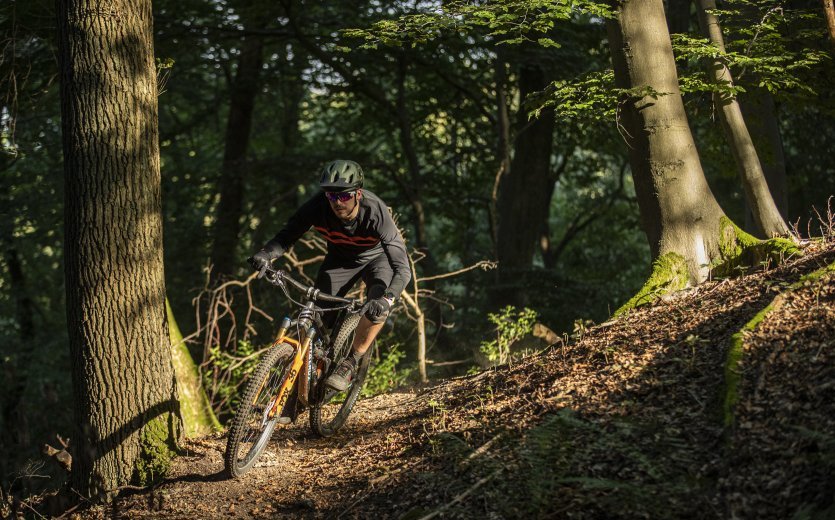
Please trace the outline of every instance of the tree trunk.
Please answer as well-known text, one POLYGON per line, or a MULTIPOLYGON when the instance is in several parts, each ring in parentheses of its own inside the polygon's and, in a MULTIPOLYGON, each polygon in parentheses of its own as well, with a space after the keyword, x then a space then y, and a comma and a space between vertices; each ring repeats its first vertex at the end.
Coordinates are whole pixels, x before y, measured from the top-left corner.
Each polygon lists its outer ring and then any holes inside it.
POLYGON ((832 44, 835 45, 835 2, 832 0, 821 0, 827 21, 828 33, 832 44))
MULTIPOLYGON (((720 109, 721 118, 743 184, 747 205, 753 216, 758 235, 764 238, 787 235, 789 230, 772 197, 755 147, 744 120, 736 97, 727 93, 714 93, 714 102, 720 109)), ((719 50, 721 55, 725 53, 724 40, 718 20, 712 12, 716 7, 715 0, 698 0, 698 12, 700 24, 704 33, 719 50)), ((710 74, 716 84, 733 87, 733 79, 730 71, 722 59, 716 58, 710 65, 710 74)))
POLYGON ((230 104, 226 130, 224 158, 218 189, 220 196, 214 228, 214 238, 211 261, 213 279, 217 280, 232 275, 240 261, 238 257, 238 244, 243 207, 244 185, 244 178, 246 171, 246 156, 251 134, 254 106, 259 87, 259 78, 262 65, 263 39, 256 36, 249 36, 244 40, 235 77, 230 87, 230 104))
MULTIPOLYGON (((783 219, 787 221, 788 217, 788 196, 786 164, 782 140, 777 115, 777 109, 772 95, 767 89, 749 86, 739 99, 741 109, 760 161, 770 193, 783 219)), ((754 218, 750 208, 746 206, 746 231, 751 232, 755 230, 754 218)))
POLYGON ((157 117, 157 88, 153 49, 151 0, 121 0, 104 5, 94 0, 58 0, 58 12, 65 192, 65 265, 68 331, 71 355, 76 431, 73 441, 72 489, 87 498, 108 499, 134 476, 141 482, 163 474, 179 436, 181 425, 166 323, 164 296, 161 202, 157 117))
POLYGON ((418 156, 413 143, 411 117, 407 106, 405 81, 408 70, 408 63, 401 55, 398 59, 398 85, 396 109, 399 132, 399 139, 403 155, 406 157, 409 175, 409 181, 407 195, 415 215, 414 224, 416 233, 415 240, 418 249, 427 255, 424 260, 427 271, 434 272, 434 259, 431 255, 428 246, 428 237, 426 215, 423 200, 423 181, 418 156))
POLYGON ((497 146, 496 152, 499 162, 493 185, 489 204, 491 240, 493 248, 493 258, 498 258, 498 196, 501 179, 510 169, 510 122, 507 95, 507 80, 506 63, 501 50, 497 50, 497 58, 495 62, 496 106, 497 146))
POLYGON ((493 296, 495 305, 524 305, 526 300, 523 288, 519 283, 521 275, 531 268, 533 257, 539 242, 541 230, 540 224, 547 217, 550 205, 550 197, 546 200, 545 194, 552 193, 551 159, 554 125, 553 111, 544 109, 536 120, 529 121, 525 103, 529 95, 544 89, 549 84, 545 75, 539 65, 526 63, 521 66, 519 72, 519 85, 521 106, 516 119, 521 129, 515 138, 514 152, 509 171, 503 175, 499 186, 498 207, 498 273, 499 281, 493 296))
POLYGON ((720 239, 724 214, 707 184, 687 120, 679 88, 675 63, 661 0, 626 0, 616 5, 618 17, 607 24, 617 87, 628 89, 648 87, 666 95, 657 96, 635 94, 623 100, 620 120, 625 128, 621 131, 627 143, 643 228, 648 238, 654 260, 669 254, 685 264, 686 282, 697 283, 706 279, 711 261, 720 255, 720 239))
MULTIPOLYGON (((24 453, 29 450, 31 441, 27 416, 21 405, 30 375, 33 371, 32 358, 36 346, 35 339, 34 303, 30 297, 19 255, 12 238, 12 221, 3 218, 7 222, 0 223, 0 245, 4 262, 8 271, 9 289, 15 300, 15 321, 18 326, 18 342, 13 342, 13 354, 2 365, 4 382, 2 386, 6 392, 0 400, 0 453, 6 455, 14 453, 24 453)), ((5 483, 5 479, 12 474, 12 467, 7 466, 6 456, 0 458, 0 483, 5 483)))
POLYGON ((689 32, 691 18, 690 13, 693 0, 666 0, 666 6, 665 11, 668 28, 670 34, 682 34, 689 32))

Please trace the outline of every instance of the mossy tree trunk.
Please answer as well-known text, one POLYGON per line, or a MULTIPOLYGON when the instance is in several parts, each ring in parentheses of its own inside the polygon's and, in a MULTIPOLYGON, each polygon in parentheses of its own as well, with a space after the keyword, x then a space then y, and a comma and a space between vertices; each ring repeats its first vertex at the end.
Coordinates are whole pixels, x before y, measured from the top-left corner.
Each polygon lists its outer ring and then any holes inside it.
POLYGON ((524 306, 525 302, 524 288, 519 285, 520 276, 530 269, 541 235, 543 222, 547 219, 555 180, 551 170, 551 160, 555 122, 552 110, 545 110, 535 119, 529 121, 526 103, 529 96, 544 89, 550 83, 540 64, 528 62, 523 59, 518 70, 520 105, 516 123, 519 129, 515 137, 510 168, 501 178, 498 194, 498 228, 497 236, 498 282, 492 295, 494 307, 500 308, 506 305, 524 306))
POLYGON ((643 228, 648 238, 655 264, 662 257, 684 264, 688 279, 676 283, 699 283, 708 277, 710 264, 719 257, 724 215, 706 181, 683 106, 671 44, 661 0, 628 0, 614 4, 618 19, 610 20, 607 24, 616 82, 619 88, 632 89, 633 94, 622 101, 620 119, 624 129, 622 134, 627 143, 643 228))
POLYGON ((166 298, 166 307, 173 364, 176 376, 178 393, 181 405, 180 409, 184 427, 185 433, 189 437, 206 435, 223 428, 216 417, 202 385, 197 367, 184 341, 170 306, 166 298))
POLYGON ((72 439, 73 461, 71 487, 83 497, 108 499, 134 476, 159 477, 163 473, 182 430, 167 329, 164 296, 160 171, 158 147, 157 82, 153 51, 151 0, 119 0, 105 4, 94 0, 58 0, 59 49, 65 186, 65 264, 68 332, 71 354, 76 432, 72 439))
MULTIPOLYGON (((714 96, 714 101, 719 113, 743 184, 746 202, 756 226, 757 235, 767 238, 786 235, 789 229, 772 196, 756 150, 735 95, 727 92, 716 92, 714 96)), ((716 8, 715 0, 698 0, 698 15, 702 31, 717 48, 720 55, 725 54, 724 40, 720 24, 714 12, 716 8)), ((709 64, 709 75, 713 82, 726 88, 734 86, 732 74, 721 56, 712 60, 709 64)))

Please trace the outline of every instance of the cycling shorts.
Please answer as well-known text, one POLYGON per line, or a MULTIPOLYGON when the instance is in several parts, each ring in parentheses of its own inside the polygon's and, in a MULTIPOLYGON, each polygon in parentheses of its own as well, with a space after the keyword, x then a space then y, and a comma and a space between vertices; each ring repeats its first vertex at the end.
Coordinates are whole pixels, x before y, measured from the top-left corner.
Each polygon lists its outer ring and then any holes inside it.
MULTIPOLYGON (((381 298, 392 281, 394 272, 385 254, 381 254, 372 260, 361 264, 327 256, 321 266, 316 279, 315 287, 323 292, 339 296, 345 296, 360 278, 364 281, 366 288, 366 300, 381 298)), ((388 313, 374 319, 370 319, 374 323, 382 323, 387 319, 388 313)), ((325 313, 329 315, 334 313, 325 313)))

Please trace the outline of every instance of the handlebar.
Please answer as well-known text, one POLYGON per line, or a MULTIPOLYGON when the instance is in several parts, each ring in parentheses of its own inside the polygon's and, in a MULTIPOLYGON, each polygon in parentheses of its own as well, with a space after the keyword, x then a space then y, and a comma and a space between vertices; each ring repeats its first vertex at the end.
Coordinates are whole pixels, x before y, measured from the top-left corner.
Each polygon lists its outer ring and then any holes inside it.
POLYGON ((345 298, 321 292, 314 287, 306 285, 296 280, 283 270, 275 269, 270 266, 264 266, 263 272, 259 273, 259 278, 263 275, 271 283, 283 288, 285 281, 306 295, 306 299, 347 305, 353 308, 359 307, 360 300, 355 298, 345 298))

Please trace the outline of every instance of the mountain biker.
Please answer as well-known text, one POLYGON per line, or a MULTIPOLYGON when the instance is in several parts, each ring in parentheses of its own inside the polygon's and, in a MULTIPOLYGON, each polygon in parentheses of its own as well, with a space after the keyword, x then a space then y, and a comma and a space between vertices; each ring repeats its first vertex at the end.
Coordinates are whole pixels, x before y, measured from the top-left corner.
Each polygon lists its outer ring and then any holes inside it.
POLYGON ((319 184, 322 189, 300 207, 279 232, 249 259, 254 269, 259 270, 281 256, 312 226, 328 241, 326 256, 318 272, 315 287, 325 293, 344 296, 360 278, 366 283, 366 302, 364 314, 357 327, 352 346, 352 355, 348 355, 328 379, 327 385, 339 391, 345 391, 355 375, 359 362, 383 326, 393 304, 411 278, 411 271, 404 242, 384 202, 372 192, 363 189, 364 176, 360 165, 351 160, 334 160, 325 166, 321 173, 319 184))

